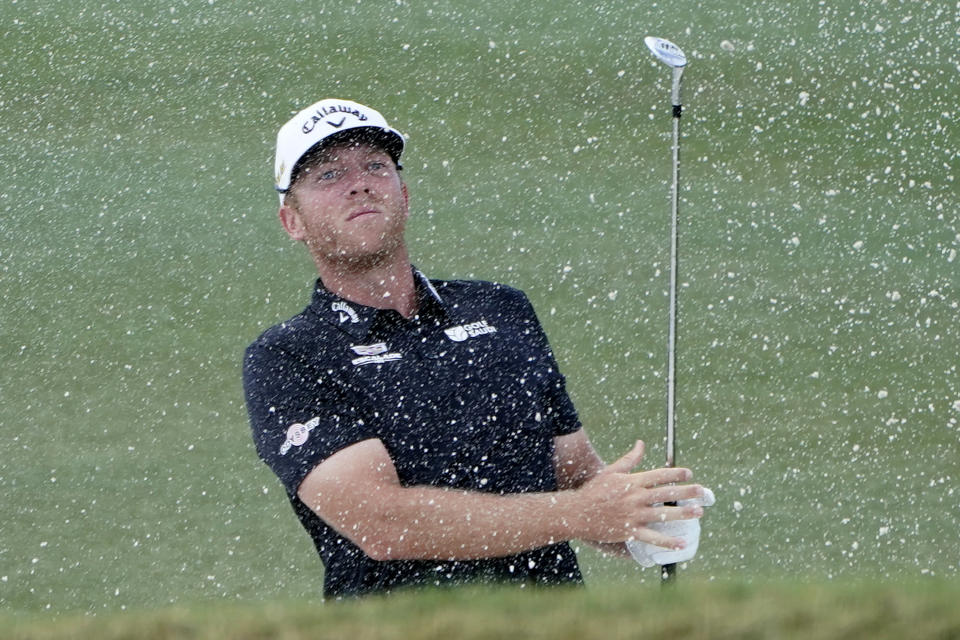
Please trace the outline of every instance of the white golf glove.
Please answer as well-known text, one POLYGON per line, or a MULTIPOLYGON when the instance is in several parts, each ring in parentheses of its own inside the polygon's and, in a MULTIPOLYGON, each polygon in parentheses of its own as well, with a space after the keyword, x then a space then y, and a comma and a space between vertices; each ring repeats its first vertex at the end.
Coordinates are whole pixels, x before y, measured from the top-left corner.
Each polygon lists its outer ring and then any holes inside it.
MULTIPOLYGON (((677 550, 656 546, 645 542, 635 541, 627 541, 626 546, 637 563, 644 567, 648 567, 678 563, 689 561, 696 555, 701 529, 699 519, 690 519, 652 523, 648 525, 652 529, 669 536, 683 539, 686 544, 685 548, 677 550)), ((704 488, 704 495, 699 498, 689 499, 678 501, 678 506, 698 505, 705 507, 712 506, 715 502, 715 496, 710 489, 704 488)))

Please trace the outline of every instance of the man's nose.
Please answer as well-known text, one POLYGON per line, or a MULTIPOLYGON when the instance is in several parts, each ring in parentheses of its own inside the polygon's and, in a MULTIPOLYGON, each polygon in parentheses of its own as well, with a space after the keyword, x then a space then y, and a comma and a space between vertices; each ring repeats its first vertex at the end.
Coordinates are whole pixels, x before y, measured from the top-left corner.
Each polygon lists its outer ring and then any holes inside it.
POLYGON ((366 171, 359 169, 352 169, 347 172, 346 176, 347 184, 350 195, 357 195, 361 193, 371 194, 371 187, 369 181, 369 175, 366 171))

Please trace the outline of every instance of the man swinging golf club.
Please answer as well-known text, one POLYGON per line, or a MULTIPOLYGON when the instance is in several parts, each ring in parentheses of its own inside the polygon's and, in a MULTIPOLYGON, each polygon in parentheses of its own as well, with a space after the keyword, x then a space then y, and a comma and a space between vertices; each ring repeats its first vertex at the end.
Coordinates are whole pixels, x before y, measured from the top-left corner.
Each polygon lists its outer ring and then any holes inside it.
POLYGON ((411 264, 403 232, 411 209, 400 163, 406 141, 376 110, 347 100, 326 99, 299 112, 279 130, 275 163, 280 223, 291 238, 305 245, 319 273, 309 306, 298 315, 267 330, 248 347, 243 364, 245 394, 257 451, 283 484, 296 515, 313 540, 325 567, 324 590, 326 597, 354 596, 411 586, 495 582, 563 584, 583 581, 570 541, 579 539, 627 556, 625 541, 638 541, 651 551, 689 549, 691 541, 657 531, 651 524, 698 520, 708 494, 684 467, 633 472, 643 457, 642 441, 614 463, 606 466, 596 453, 565 390, 565 382, 530 303, 521 291, 497 283, 430 280, 411 264))

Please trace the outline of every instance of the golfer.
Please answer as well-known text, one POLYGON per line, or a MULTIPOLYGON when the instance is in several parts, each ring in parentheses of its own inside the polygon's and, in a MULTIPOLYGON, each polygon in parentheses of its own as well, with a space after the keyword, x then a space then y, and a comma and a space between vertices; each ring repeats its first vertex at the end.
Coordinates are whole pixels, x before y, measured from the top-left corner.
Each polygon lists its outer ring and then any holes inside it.
POLYGON ((533 308, 522 292, 499 283, 430 280, 411 264, 403 233, 410 213, 408 190, 400 172, 405 139, 375 110, 350 101, 327 98, 303 110, 279 130, 276 155, 276 187, 280 194, 279 219, 288 236, 306 246, 318 272, 310 304, 298 315, 267 330, 246 349, 243 372, 246 400, 258 454, 280 479, 297 516, 313 540, 325 568, 324 593, 328 599, 388 591, 407 586, 499 582, 551 585, 583 582, 570 541, 575 538, 625 555, 624 541, 637 540, 668 548, 682 548, 685 542, 650 527, 651 523, 700 518, 701 506, 662 506, 704 495, 687 468, 668 468, 632 473, 643 457, 642 441, 616 462, 605 466, 593 448, 566 391, 564 381, 533 308))

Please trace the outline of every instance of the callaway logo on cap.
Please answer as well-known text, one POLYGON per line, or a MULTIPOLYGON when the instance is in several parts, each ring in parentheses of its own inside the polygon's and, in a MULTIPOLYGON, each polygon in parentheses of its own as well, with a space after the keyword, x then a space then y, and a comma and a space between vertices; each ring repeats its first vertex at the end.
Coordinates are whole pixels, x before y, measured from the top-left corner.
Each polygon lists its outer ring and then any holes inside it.
POLYGON ((404 138, 399 132, 389 126, 381 114, 370 108, 348 100, 324 99, 301 111, 285 124, 278 132, 275 165, 275 189, 280 192, 281 205, 283 201, 283 194, 290 188, 292 175, 298 161, 309 151, 321 143, 329 143, 343 137, 357 134, 360 129, 372 141, 382 146, 399 166, 399 160, 404 148, 404 138))

